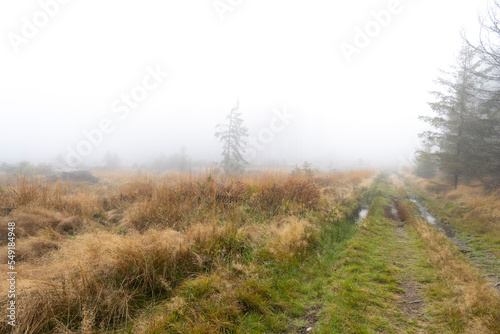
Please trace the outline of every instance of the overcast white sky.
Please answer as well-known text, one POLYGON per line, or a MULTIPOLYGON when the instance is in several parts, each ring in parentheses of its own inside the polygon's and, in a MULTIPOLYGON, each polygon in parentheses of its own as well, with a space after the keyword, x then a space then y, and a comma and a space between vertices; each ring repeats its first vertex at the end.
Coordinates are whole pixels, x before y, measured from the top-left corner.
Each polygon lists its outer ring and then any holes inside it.
POLYGON ((397 1, 267 0, 197 0, 187 1, 143 0, 139 1, 121 0, 60 0, 0 1, 0 109, 1 117, 0 144, 0 161, 14 162, 20 160, 49 161, 86 140, 82 132, 97 128, 102 120, 110 119, 115 129, 95 145, 85 161, 99 161, 107 150, 117 152, 127 163, 147 159, 161 152, 172 153, 185 145, 192 158, 217 159, 221 147, 213 135, 216 124, 221 122, 240 97, 240 110, 252 136, 263 134, 273 121, 273 109, 285 107, 296 117, 257 152, 258 159, 287 159, 291 164, 306 160, 317 161, 351 162, 361 158, 366 161, 391 163, 409 155, 423 126, 417 119, 418 114, 430 113, 427 102, 439 69, 449 65, 461 44, 460 28, 477 29, 478 10, 486 3, 482 0, 405 0, 397 1), (158 67, 170 73, 168 77, 122 120, 113 111, 113 103, 142 83, 149 70, 158 67), (390 19, 348 63, 340 48, 341 42, 353 44, 357 29, 364 29, 375 21, 372 13, 388 9, 399 1, 399 8, 390 19), (40 27, 35 35, 26 25, 36 21, 40 27), (233 6, 221 15, 213 6, 233 6), (41 13, 41 3, 46 4, 53 17, 41 13))

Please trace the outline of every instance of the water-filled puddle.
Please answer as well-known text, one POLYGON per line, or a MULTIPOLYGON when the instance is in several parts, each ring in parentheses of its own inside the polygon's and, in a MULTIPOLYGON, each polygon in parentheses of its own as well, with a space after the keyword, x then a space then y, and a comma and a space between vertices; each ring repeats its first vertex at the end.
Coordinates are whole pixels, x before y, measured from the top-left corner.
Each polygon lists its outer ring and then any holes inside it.
POLYGON ((426 206, 416 199, 415 197, 411 197, 410 200, 417 205, 421 216, 430 224, 434 226, 440 231, 445 234, 446 237, 452 239, 450 238, 455 238, 456 234, 456 232, 453 227, 445 223, 443 223, 438 220, 431 214, 429 212, 426 206))
POLYGON ((437 221, 437 219, 429 213, 426 207, 420 202, 415 198, 410 198, 410 200, 418 206, 420 215, 430 224, 432 225, 436 225, 437 221))
POLYGON ((369 209, 363 208, 359 211, 358 216, 358 217, 355 223, 358 224, 360 223, 367 217, 369 209))

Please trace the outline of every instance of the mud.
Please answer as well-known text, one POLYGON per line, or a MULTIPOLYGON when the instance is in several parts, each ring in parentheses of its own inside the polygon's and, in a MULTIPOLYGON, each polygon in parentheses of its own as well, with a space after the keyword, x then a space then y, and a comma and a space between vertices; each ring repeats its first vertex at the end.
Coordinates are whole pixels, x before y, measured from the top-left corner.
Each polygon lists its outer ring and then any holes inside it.
POLYGON ((425 303, 421 298, 419 292, 422 288, 422 284, 417 282, 413 280, 402 280, 402 287, 405 291, 401 298, 400 307, 407 316, 412 319, 422 316, 425 308, 425 303))
POLYGON ((384 208, 384 213, 386 218, 390 219, 392 221, 401 222, 400 216, 396 206, 396 202, 393 200, 389 205, 384 208))

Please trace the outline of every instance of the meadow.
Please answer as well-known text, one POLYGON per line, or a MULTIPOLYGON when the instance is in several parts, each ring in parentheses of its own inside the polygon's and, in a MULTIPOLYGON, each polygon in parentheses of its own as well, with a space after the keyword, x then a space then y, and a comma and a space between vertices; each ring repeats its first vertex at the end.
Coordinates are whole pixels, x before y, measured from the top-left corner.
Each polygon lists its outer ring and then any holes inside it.
MULTIPOLYGON (((300 323, 301 316, 294 305, 282 302, 264 282, 263 269, 272 266, 300 265, 300 260, 311 256, 324 239, 324 231, 352 217, 358 209, 363 195, 373 183, 376 173, 371 171, 336 173, 301 174, 278 170, 257 171, 228 179, 213 172, 152 174, 126 170, 96 173, 101 182, 94 184, 61 180, 53 182, 38 176, 2 176, 0 182, 0 234, 8 236, 8 222, 15 222, 17 279, 16 284, 16 332, 22 333, 163 332, 236 332, 240 327, 264 326, 263 331, 277 331, 285 320, 300 323)), ((8 246, 6 236, 0 243, 3 271, 8 273, 8 246)), ((0 331, 7 332, 13 329, 2 316, 0 331)), ((2 310, 7 307, 7 295, 1 295, 2 310)), ((8 283, 3 279, 2 288, 8 292, 8 283)))

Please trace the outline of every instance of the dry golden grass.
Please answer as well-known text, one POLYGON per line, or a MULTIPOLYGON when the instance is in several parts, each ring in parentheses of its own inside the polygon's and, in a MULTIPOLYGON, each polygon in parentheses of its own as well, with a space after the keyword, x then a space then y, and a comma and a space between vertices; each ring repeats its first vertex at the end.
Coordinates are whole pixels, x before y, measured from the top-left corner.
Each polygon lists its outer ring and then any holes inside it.
POLYGON ((368 170, 359 170, 361 171, 345 172, 332 174, 324 173, 320 173, 314 177, 315 182, 321 189, 322 197, 330 204, 334 204, 347 198, 351 195, 353 191, 370 188, 378 174, 377 172, 368 170))
MULTIPOLYGON (((59 212, 69 213, 84 216, 88 216, 102 211, 100 200, 100 193, 98 188, 91 185, 84 184, 80 184, 76 187, 68 182, 61 181, 53 183, 46 182, 39 177, 32 177, 18 176, 16 180, 7 182, 1 197, 2 205, 14 207, 21 207, 29 204, 55 210, 59 212)), ((105 190, 104 185, 102 185, 102 190, 105 190)))
POLYGON ((280 260, 287 260, 299 257, 304 254, 311 245, 314 245, 318 238, 319 230, 304 219, 299 219, 295 217, 291 217, 286 220, 287 221, 274 223, 269 230, 270 236, 267 246, 270 252, 280 260))
POLYGON ((487 224, 492 224, 497 226, 495 227, 500 227, 500 190, 492 193, 485 193, 480 187, 460 186, 458 188, 447 193, 446 192, 445 198, 456 202, 462 204, 471 209, 465 218, 477 218, 483 221, 487 224))
POLYGON ((357 170, 359 171, 345 172, 341 172, 332 174, 328 173, 319 173, 313 177, 317 184, 323 187, 328 186, 340 187, 353 186, 365 186, 365 181, 369 185, 373 180, 377 173, 371 170, 357 170))
MULTIPOLYGON (((252 250, 263 249, 280 259, 289 259, 299 256, 317 241, 317 227, 299 215, 310 210, 331 209, 334 194, 342 194, 344 200, 363 184, 373 179, 374 173, 368 171, 327 175, 322 174, 314 178, 298 178, 282 171, 269 171, 230 179, 217 177, 209 173, 190 174, 170 173, 162 175, 133 175, 129 172, 99 173, 101 182, 97 184, 62 182, 49 183, 39 178, 20 177, 0 182, 0 198, 2 205, 16 207, 13 211, 1 217, 1 233, 7 234, 6 222, 15 221, 18 235, 20 278, 18 287, 18 300, 17 328, 18 332, 47 333, 61 331, 90 331, 97 326, 104 329, 120 328, 138 314, 145 303, 160 297, 164 299, 171 295, 173 290, 188 278, 205 271, 221 267, 225 263, 236 263, 252 250), (326 201, 324 187, 331 189, 328 195, 332 202, 326 201)), ((241 290, 236 293, 233 299, 241 304, 248 292, 241 290)), ((8 327, 4 319, 0 319, 0 332, 7 332, 8 327)), ((5 295, 0 300, 2 306, 7 302, 5 295)), ((5 281, 0 286, 5 288, 5 281)))
MULTIPOLYGON (((28 262, 36 263, 42 259, 40 258, 47 255, 47 254, 60 248, 60 244, 59 240, 54 240, 44 237, 31 237, 26 239, 21 240, 16 246, 16 257, 18 261, 24 261, 28 262)), ((7 251, 1 253, 5 257, 1 263, 7 263, 7 251)))
MULTIPOLYGON (((93 310, 95 325, 107 325, 126 321, 142 299, 168 293, 184 278, 202 269, 203 265, 191 248, 192 246, 182 234, 171 230, 157 231, 150 230, 143 235, 130 234, 124 237, 108 233, 84 234, 74 241, 64 243, 60 250, 52 254, 51 258, 40 265, 34 276, 24 270, 22 277, 26 288, 20 287, 17 300, 24 307, 18 310, 18 328, 32 332, 46 332, 54 329, 58 322, 63 322, 69 328, 76 328, 85 320, 84 310, 93 310)), ((3 322, 3 330, 8 329, 3 322)))

